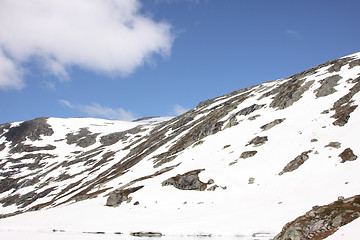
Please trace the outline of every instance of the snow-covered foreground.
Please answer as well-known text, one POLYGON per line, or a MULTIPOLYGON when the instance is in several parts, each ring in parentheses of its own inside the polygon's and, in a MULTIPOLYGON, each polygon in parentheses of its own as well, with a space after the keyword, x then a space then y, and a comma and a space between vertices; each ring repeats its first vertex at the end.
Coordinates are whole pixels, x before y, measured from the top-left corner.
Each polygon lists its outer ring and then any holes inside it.
MULTIPOLYGON (((188 235, 212 235, 211 239, 220 238, 253 239, 261 239, 259 233, 263 233, 263 239, 268 239, 279 233, 284 225, 310 210, 316 205, 325 205, 337 200, 339 196, 350 197, 359 194, 360 179, 359 175, 360 163, 357 157, 360 153, 358 138, 360 131, 360 111, 359 80, 360 66, 358 53, 345 60, 323 65, 293 77, 269 82, 200 103, 195 109, 173 119, 147 119, 137 122, 125 122, 96 119, 42 119, 27 123, 16 123, 2 126, 0 133, 0 180, 2 184, 0 191, 0 213, 7 218, 0 219, 0 239, 23 239, 25 234, 27 239, 128 239, 133 232, 159 232, 165 235, 164 239, 188 239, 188 235), (107 234, 86 234, 82 232, 103 232, 107 234), (6 217, 17 211, 24 212, 15 216, 6 217), (26 126, 34 126, 36 131, 31 131, 26 126), (23 136, 21 130, 31 133, 23 136)), ((354 236, 358 220, 339 230, 339 236, 354 236)))

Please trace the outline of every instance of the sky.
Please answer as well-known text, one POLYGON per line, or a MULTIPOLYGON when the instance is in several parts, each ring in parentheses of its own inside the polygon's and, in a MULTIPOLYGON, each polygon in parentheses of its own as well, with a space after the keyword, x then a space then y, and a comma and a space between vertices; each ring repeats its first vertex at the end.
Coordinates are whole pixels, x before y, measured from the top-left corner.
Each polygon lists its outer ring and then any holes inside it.
POLYGON ((239 89, 268 81, 287 77, 327 61, 360 51, 360 29, 358 23, 359 0, 354 0, 182 0, 0 0, 0 123, 29 120, 39 117, 93 117, 128 121, 144 117, 161 116, 175 116, 195 107, 199 102, 226 94, 239 89))

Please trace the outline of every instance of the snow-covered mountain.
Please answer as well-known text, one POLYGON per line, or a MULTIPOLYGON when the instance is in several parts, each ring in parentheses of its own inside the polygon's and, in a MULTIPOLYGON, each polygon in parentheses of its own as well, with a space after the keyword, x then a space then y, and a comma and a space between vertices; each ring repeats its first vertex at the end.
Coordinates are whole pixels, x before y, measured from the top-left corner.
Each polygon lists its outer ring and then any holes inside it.
MULTIPOLYGON (((238 90, 223 96, 201 102, 197 107, 175 118, 158 118, 129 122, 84 118, 69 119, 43 118, 0 125, 0 235, 8 230, 56 230, 84 232, 97 232, 133 234, 140 232, 150 232, 168 235, 264 235, 270 238, 281 232, 296 235, 288 226, 282 229, 285 224, 306 213, 307 218, 319 219, 320 206, 341 202, 348 207, 334 216, 337 226, 332 222, 323 229, 324 223, 313 222, 307 237, 321 234, 325 237, 346 223, 360 216, 360 210, 356 207, 358 199, 355 195, 360 194, 360 161, 357 156, 360 152, 358 137, 360 132, 360 93, 360 52, 339 59, 333 60, 289 77, 238 90)), ((360 224, 358 219, 345 226, 350 229, 360 224)), ((283 235, 278 235, 278 239, 284 239, 283 235)))

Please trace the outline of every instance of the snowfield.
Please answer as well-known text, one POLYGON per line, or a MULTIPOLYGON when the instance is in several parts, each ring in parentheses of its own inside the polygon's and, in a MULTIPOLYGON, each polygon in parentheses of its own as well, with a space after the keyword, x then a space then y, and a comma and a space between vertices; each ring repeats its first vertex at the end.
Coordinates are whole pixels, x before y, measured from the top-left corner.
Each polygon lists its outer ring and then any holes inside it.
MULTIPOLYGON (((355 107, 360 104, 360 95, 354 89, 360 81, 360 52, 336 62, 322 65, 309 72, 255 86, 201 103, 194 109, 176 118, 145 119, 140 121, 128 122, 86 118, 80 119, 67 119, 51 118, 45 119, 46 124, 38 131, 21 139, 13 128, 26 126, 21 123, 0 126, 0 204, 0 213, 3 217, 0 221, 0 239, 84 239, 84 232, 107 234, 86 234, 86 239, 119 239, 119 232, 130 238, 130 234, 136 232, 158 232, 172 239, 183 237, 208 235, 214 238, 261 239, 270 239, 280 232, 285 224, 304 214, 315 206, 329 204, 342 196, 346 198, 359 194, 360 178, 360 160, 356 157, 345 160, 340 156, 348 147, 355 156, 359 156, 360 109, 355 107), (109 198, 120 194, 124 197, 114 207, 109 202, 109 198), (125 196, 123 190, 141 187, 125 196), (198 169, 198 175, 194 174, 185 174, 198 169), (335 104, 340 99, 344 100, 339 106, 335 104), (41 132, 36 140, 30 138, 41 132), (194 188, 186 191, 180 187, 194 188)), ((327 239, 355 239, 359 232, 359 218, 342 227, 327 239)))

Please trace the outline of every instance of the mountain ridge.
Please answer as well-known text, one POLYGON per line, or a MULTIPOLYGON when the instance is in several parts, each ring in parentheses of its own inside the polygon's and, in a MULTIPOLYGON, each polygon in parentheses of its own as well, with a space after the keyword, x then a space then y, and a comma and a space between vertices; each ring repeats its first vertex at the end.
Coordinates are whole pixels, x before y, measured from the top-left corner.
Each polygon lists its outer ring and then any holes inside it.
POLYGON ((76 217, 67 211, 64 217, 46 222, 38 220, 47 227, 90 230, 98 223, 95 216, 93 221, 83 219, 98 214, 115 222, 110 224, 100 224, 100 230, 132 232, 136 230, 159 231, 166 234, 192 234, 197 233, 222 234, 253 234, 257 232, 269 232, 271 236, 280 231, 284 224, 306 212, 314 205, 324 205, 334 201, 339 196, 356 196, 356 184, 360 183, 355 170, 358 166, 357 156, 359 149, 356 143, 356 133, 360 131, 355 121, 360 115, 358 107, 360 86, 360 52, 330 61, 283 79, 274 80, 235 91, 228 94, 201 102, 192 110, 163 122, 151 121, 126 122, 87 118, 77 119, 40 118, 28 121, 0 124, 0 213, 2 218, 0 226, 15 226, 15 220, 55 212, 60 208, 84 210, 87 205, 94 207, 96 213, 81 213, 82 217, 76 217), (69 224, 66 220, 70 216, 84 220, 84 224, 77 223, 69 224), (259 214, 265 214, 271 221, 256 219, 259 214), (125 215, 127 220, 115 219, 116 214, 125 215), (218 219, 209 219, 209 211, 218 219), (335 177, 327 182, 321 179, 335 177), (307 197, 310 191, 314 200, 307 197), (189 219, 181 225, 180 220, 189 219), (135 221, 136 217, 143 220, 135 221))

